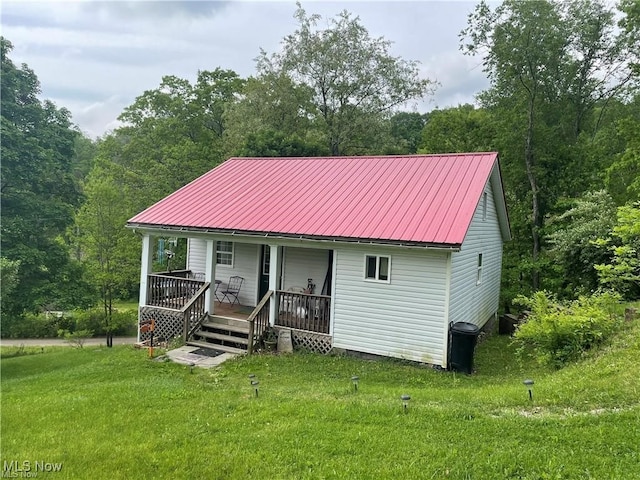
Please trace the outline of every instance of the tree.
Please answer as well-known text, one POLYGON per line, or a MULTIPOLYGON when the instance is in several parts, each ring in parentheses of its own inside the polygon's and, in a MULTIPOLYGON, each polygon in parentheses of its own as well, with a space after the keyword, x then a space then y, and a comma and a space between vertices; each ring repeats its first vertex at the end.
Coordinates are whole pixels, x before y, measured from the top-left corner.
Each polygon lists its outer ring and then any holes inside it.
POLYGON ((527 218, 512 218, 518 229, 526 224, 530 246, 532 289, 540 289, 541 253, 544 245, 543 230, 545 218, 560 197, 575 197, 592 188, 593 170, 602 168, 601 164, 585 164, 586 143, 596 132, 609 101, 624 91, 623 87, 631 81, 628 46, 614 30, 614 16, 610 8, 600 1, 576 0, 559 3, 546 1, 530 2, 507 0, 493 10, 483 1, 470 16, 468 26, 462 33, 462 49, 469 54, 484 55, 484 68, 491 82, 491 88, 479 96, 483 106, 490 109, 499 123, 499 140, 505 174, 510 190, 507 194, 519 204, 513 210, 527 214, 527 218), (521 206, 526 202, 529 206, 526 210, 521 206))
POLYGON ((434 85, 432 81, 420 78, 417 62, 394 57, 389 52, 390 42, 382 38, 372 38, 357 18, 345 11, 329 21, 329 27, 321 31, 317 26, 322 17, 316 15, 308 16, 299 3, 295 15, 299 24, 297 30, 283 39, 281 52, 269 55, 262 50, 256 64, 259 75, 286 76, 297 86, 308 88, 310 103, 302 105, 305 114, 322 133, 332 155, 340 155, 367 152, 369 143, 376 140, 375 135, 381 125, 380 120, 389 117, 395 109, 409 101, 419 99, 432 91, 434 85))
POLYGON ((99 155, 103 161, 103 169, 107 162, 111 162, 110 172, 127 186, 122 193, 131 197, 126 197, 133 214, 145 208, 193 180, 224 160, 223 138, 225 134, 224 112, 228 103, 233 101, 245 83, 234 72, 227 70, 199 71, 195 84, 174 76, 165 76, 158 88, 143 92, 118 118, 126 124, 103 139, 99 146, 99 155))
POLYGON ((4 305, 16 288, 18 284, 19 280, 18 274, 20 261, 12 261, 0 256, 0 305, 4 305))
POLYGON ((76 217, 76 240, 82 253, 83 260, 89 271, 93 284, 99 289, 104 315, 105 329, 107 333, 107 346, 112 347, 112 332, 113 299, 123 296, 127 297, 139 271, 139 242, 133 232, 127 230, 124 226, 131 213, 126 202, 123 186, 118 184, 111 174, 108 162, 106 166, 99 159, 97 164, 92 171, 85 186, 87 201, 81 208, 76 217))
POLYGON ((610 235, 597 241, 598 245, 610 249, 613 254, 611 262, 596 265, 600 280, 604 286, 612 288, 619 293, 630 299, 636 299, 640 297, 640 203, 620 206, 617 211, 617 221, 610 235))
POLYGON ((623 29, 625 42, 626 42, 628 51, 632 56, 630 60, 631 67, 636 77, 640 77, 640 1, 636 0, 621 0, 619 4, 619 9, 624 15, 619 22, 619 26, 623 29))
POLYGON ((387 149, 386 154, 413 154, 417 153, 420 142, 423 129, 429 118, 429 114, 421 114, 417 112, 405 112, 401 111, 396 113, 389 119, 391 144, 387 149))
POLYGON ((549 228, 554 230, 549 234, 550 252, 554 264, 563 269, 558 277, 562 279, 562 284, 558 287, 571 295, 578 291, 585 291, 589 293, 595 291, 599 287, 598 275, 593 265, 608 262, 612 254, 593 243, 598 239, 608 236, 615 223, 616 207, 613 201, 605 190, 590 192, 570 203, 571 207, 559 216, 552 217, 549 222, 549 228))
MULTIPOLYGON (((260 155, 260 152, 272 152, 264 156, 288 156, 286 152, 307 150, 318 151, 320 146, 324 147, 322 136, 315 128, 310 118, 304 113, 312 109, 310 89, 303 85, 296 85, 284 74, 264 74, 257 77, 252 77, 248 79, 237 101, 228 103, 224 116, 226 126, 225 133, 225 149, 227 156, 240 155, 260 155)), ((326 147, 316 154, 326 154, 326 147)))
POLYGON ((420 153, 438 153, 461 152, 491 151, 495 150, 495 127, 492 117, 486 109, 477 109, 471 105, 467 104, 456 107, 442 110, 436 110, 430 113, 429 119, 421 132, 420 153))
POLYGON ((244 145, 240 152, 240 156, 253 157, 303 157, 324 156, 328 155, 328 151, 325 145, 316 143, 314 144, 304 140, 296 135, 285 135, 282 131, 266 130, 262 130, 257 133, 251 133, 247 135, 244 145))
MULTIPOLYGON (((614 127, 615 134, 624 142, 624 150, 616 154, 613 161, 606 171, 606 181, 607 187, 618 204, 622 204, 640 199, 640 139, 637 132, 640 131, 640 114, 636 118, 628 117, 615 122, 614 127)), ((637 99, 640 103, 640 95, 637 99)))
POLYGON ((1 38, 2 73, 1 78, 1 204, 2 210, 1 241, 2 256, 13 262, 19 262, 17 277, 18 283, 12 295, 3 301, 3 314, 19 315, 26 311, 36 311, 40 306, 55 304, 61 309, 59 280, 69 265, 68 247, 59 238, 73 221, 73 210, 81 202, 81 193, 73 174, 74 141, 79 134, 72 128, 69 111, 60 109, 48 100, 39 101, 40 85, 35 73, 24 64, 18 69, 8 57, 13 47, 8 40, 1 38))

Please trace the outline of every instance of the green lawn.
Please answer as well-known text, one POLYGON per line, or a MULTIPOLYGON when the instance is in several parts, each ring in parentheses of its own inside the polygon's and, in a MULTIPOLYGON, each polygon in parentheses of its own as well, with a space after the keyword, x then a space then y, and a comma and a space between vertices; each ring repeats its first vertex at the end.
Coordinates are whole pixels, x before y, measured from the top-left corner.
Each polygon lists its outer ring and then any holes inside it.
POLYGON ((63 463, 59 473, 38 472, 38 478, 125 479, 188 478, 225 479, 263 478, 268 479, 332 478, 367 479, 505 479, 629 479, 640 478, 640 379, 640 322, 635 321, 598 354, 557 372, 532 365, 517 365, 507 338, 493 337, 479 346, 476 358, 477 373, 470 376, 438 371, 394 361, 365 361, 352 358, 299 354, 288 356, 257 355, 229 361, 217 369, 189 371, 189 367, 147 360, 145 352, 128 347, 104 348, 52 348, 30 355, 11 357, 12 349, 2 350, 2 438, 0 463, 13 461, 63 463), (535 380, 534 402, 530 403, 521 381, 529 376, 535 380), (260 382, 259 398, 255 398, 247 376, 253 372, 260 382), (403 414, 400 394, 411 394, 408 414, 403 414), (351 375, 360 376, 359 392, 352 391, 351 375))

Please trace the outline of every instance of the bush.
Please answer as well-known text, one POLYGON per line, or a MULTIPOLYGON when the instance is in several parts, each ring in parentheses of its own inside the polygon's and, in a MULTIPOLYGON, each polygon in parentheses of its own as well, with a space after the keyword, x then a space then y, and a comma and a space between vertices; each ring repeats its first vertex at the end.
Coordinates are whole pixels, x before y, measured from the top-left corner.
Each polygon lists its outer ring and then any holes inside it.
MULTIPOLYGON (((75 329, 80 330, 91 330, 97 335, 106 335, 104 311, 98 307, 90 310, 72 312, 75 320, 75 329)), ((114 336, 130 336, 137 334, 137 325, 138 315, 136 310, 123 310, 121 311, 114 311, 109 329, 114 336)))
POLYGON ((93 337, 93 331, 87 330, 77 330, 73 332, 69 332, 68 330, 64 330, 60 329, 57 336, 64 338, 65 341, 70 344, 76 348, 83 348, 85 341, 89 338, 93 337))
POLYGON ((518 347, 518 355, 531 355, 541 363, 560 368, 568 362, 578 359, 584 351, 600 344, 614 332, 621 323, 621 314, 620 297, 610 293, 601 293, 590 296, 583 296, 572 302, 560 303, 547 292, 536 292, 531 298, 517 297, 516 302, 529 308, 531 313, 527 320, 519 326, 514 336, 514 341, 518 347))
MULTIPOLYGON (((82 330, 92 332, 99 337, 107 334, 104 323, 104 312, 100 309, 92 309, 90 310, 78 310, 70 312, 66 312, 60 316, 53 314, 26 314, 17 318, 2 318, 2 338, 53 338, 58 337, 61 330, 71 333, 82 330)), ((112 323, 109 329, 114 336, 135 336, 137 332, 137 310, 130 310, 114 311, 112 318, 112 323)))
POLYGON ((69 329, 74 325, 73 320, 69 314, 59 316, 55 314, 34 314, 29 313, 16 317, 2 319, 2 338, 52 338, 57 337, 58 330, 63 329, 69 329))

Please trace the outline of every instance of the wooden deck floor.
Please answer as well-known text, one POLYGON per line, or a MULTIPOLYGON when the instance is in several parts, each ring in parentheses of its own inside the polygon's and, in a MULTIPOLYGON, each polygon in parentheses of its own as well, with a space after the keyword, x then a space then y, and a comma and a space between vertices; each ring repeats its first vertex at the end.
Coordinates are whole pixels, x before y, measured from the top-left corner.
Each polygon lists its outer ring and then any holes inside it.
POLYGON ((254 309, 254 307, 250 306, 244 306, 236 304, 232 306, 228 302, 221 303, 216 301, 214 306, 214 310, 213 315, 217 315, 221 316, 246 320, 254 309))

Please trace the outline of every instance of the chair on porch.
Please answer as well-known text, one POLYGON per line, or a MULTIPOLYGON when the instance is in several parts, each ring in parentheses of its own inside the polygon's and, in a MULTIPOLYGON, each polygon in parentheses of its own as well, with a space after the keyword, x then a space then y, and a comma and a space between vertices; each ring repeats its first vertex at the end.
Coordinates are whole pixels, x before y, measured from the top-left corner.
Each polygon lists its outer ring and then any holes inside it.
POLYGON ((223 290, 219 292, 222 296, 220 302, 222 303, 226 297, 228 302, 232 305, 236 303, 240 304, 239 299, 239 295, 241 287, 244 281, 244 278, 239 276, 231 276, 227 285, 223 290))

